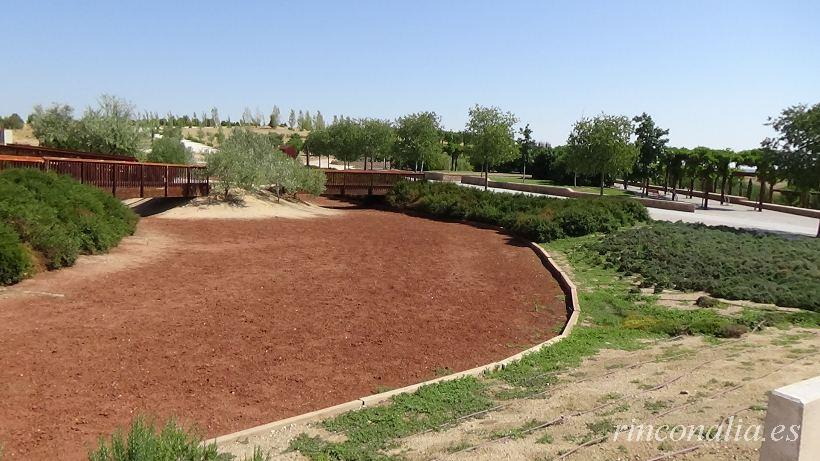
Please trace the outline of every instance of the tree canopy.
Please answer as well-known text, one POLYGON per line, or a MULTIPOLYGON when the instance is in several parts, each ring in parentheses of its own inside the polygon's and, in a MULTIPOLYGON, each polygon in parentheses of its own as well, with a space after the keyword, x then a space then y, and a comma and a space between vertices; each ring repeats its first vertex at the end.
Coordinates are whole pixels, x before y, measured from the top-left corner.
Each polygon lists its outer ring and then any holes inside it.
POLYGON ((617 116, 602 114, 593 118, 584 118, 575 123, 567 142, 569 156, 568 161, 578 173, 599 175, 600 179, 600 194, 603 195, 605 176, 627 173, 633 169, 638 156, 638 149, 630 139, 633 133, 633 127, 629 118, 625 116, 617 116))
POLYGON ((435 112, 421 112, 400 117, 396 123, 396 141, 394 145, 394 156, 398 162, 407 165, 414 165, 414 170, 424 169, 425 163, 429 163, 442 154, 442 140, 440 118, 435 112))

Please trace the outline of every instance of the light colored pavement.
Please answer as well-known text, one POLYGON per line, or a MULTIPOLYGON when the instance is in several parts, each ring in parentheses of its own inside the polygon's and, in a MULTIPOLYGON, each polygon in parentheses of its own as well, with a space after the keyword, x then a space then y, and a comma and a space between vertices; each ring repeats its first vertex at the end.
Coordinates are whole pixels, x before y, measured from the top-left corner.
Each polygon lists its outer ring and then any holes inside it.
MULTIPOLYGON (((692 223, 700 223, 710 226, 727 226, 737 228, 762 230, 811 236, 816 236, 818 229, 818 219, 768 210, 759 212, 747 206, 730 204, 721 205, 719 201, 709 200, 709 210, 700 210, 701 199, 697 198, 689 199, 679 195, 678 200, 694 203, 698 207, 694 213, 653 208, 648 208, 651 219, 673 222, 680 221, 692 223)), ((522 193, 533 196, 543 196, 563 198, 545 194, 529 193, 496 188, 489 188, 492 192, 511 193, 522 193)), ((484 189, 481 186, 462 184, 460 186, 484 189)))

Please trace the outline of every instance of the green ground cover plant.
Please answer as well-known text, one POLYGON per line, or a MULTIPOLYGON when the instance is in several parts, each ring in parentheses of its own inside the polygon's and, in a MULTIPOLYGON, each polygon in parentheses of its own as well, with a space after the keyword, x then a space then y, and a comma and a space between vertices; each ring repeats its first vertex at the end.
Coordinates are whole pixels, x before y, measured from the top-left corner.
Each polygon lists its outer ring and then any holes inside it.
POLYGON ((525 398, 546 390, 563 378, 560 374, 580 365, 582 361, 604 349, 635 350, 644 347, 652 341, 679 335, 702 335, 713 341, 736 336, 755 328, 799 326, 813 328, 820 328, 820 314, 812 312, 786 312, 746 309, 734 315, 724 315, 720 309, 678 310, 659 305, 654 294, 645 295, 635 290, 632 280, 603 265, 601 256, 591 247, 600 234, 557 240, 543 245, 552 255, 567 260, 562 263, 571 270, 573 280, 577 284, 581 314, 578 324, 568 337, 505 367, 480 378, 469 378, 425 386, 414 394, 397 396, 387 405, 347 413, 323 423, 324 428, 346 437, 346 441, 334 442, 303 434, 293 440, 290 447, 313 460, 367 461, 401 459, 387 454, 397 439, 454 422, 461 416, 492 407, 509 398, 525 398))
POLYGON ((437 217, 472 221, 502 226, 512 233, 527 239, 539 242, 546 242, 569 236, 580 236, 598 232, 608 233, 624 226, 628 226, 649 220, 646 208, 638 202, 627 199, 605 198, 587 198, 566 200, 517 194, 510 194, 486 192, 449 183, 417 182, 402 181, 396 184, 387 196, 388 203, 400 209, 419 211, 437 217))
POLYGON ((619 271, 628 274, 637 274, 642 280, 642 285, 683 290, 702 290, 720 298, 740 299, 820 311, 820 239, 782 236, 771 234, 693 224, 654 222, 650 225, 622 230, 606 236, 591 246, 604 257, 604 262, 619 271))
POLYGON ((92 254, 106 251, 118 244, 123 237, 134 232, 138 218, 131 210, 109 194, 94 187, 83 185, 67 176, 31 169, 11 169, 0 172, 0 237, 0 284, 14 283, 30 274, 33 262, 42 263, 48 270, 72 265, 80 254, 92 254))
MULTIPOLYGON (((205 444, 195 429, 187 429, 173 420, 167 421, 162 427, 158 427, 154 420, 139 416, 132 421, 127 433, 118 431, 108 438, 101 438, 96 449, 92 450, 88 456, 89 461, 229 461, 235 459, 232 455, 220 453, 215 444, 205 444)), ((269 461, 272 457, 257 448, 247 461, 269 461)))

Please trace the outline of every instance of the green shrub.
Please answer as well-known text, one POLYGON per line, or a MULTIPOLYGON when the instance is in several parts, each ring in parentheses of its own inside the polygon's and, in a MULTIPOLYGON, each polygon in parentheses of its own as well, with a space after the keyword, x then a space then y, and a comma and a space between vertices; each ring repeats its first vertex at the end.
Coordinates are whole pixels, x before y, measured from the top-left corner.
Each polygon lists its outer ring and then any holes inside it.
POLYGON ((83 185, 68 177, 32 169, 11 169, 0 172, 0 218, 17 236, 19 240, 41 255, 47 268, 54 269, 72 265, 79 254, 90 254, 107 251, 118 243, 123 236, 133 233, 137 220, 136 215, 118 200, 95 187, 83 185))
POLYGON ((604 257, 608 264, 621 272, 640 275, 645 285, 657 285, 689 291, 703 290, 714 296, 729 299, 741 299, 820 311, 820 239, 795 237, 788 238, 777 235, 692 224, 655 222, 648 226, 622 230, 604 237, 601 242, 592 244, 593 248, 604 257))
POLYGON ((564 200, 544 197, 487 192, 450 183, 434 183, 423 181, 410 182, 402 181, 395 185, 387 197, 388 203, 400 209, 411 209, 442 218, 466 220, 503 226, 512 233, 533 241, 546 242, 566 236, 578 236, 601 232, 607 233, 621 227, 649 220, 648 214, 644 206, 632 200, 619 198, 585 198, 564 200))
POLYGON ((0 285, 6 285, 16 283, 24 278, 32 267, 30 257, 21 243, 17 234, 6 224, 0 223, 0 285))

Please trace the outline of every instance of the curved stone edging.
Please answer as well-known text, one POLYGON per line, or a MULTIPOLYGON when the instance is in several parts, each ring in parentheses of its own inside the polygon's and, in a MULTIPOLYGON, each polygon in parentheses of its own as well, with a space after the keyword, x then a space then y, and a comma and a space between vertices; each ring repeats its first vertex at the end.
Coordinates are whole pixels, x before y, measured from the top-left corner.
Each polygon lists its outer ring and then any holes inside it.
POLYGON ((568 318, 567 322, 559 335, 519 353, 502 360, 457 373, 392 390, 387 392, 366 396, 344 403, 265 424, 218 437, 205 441, 206 444, 223 444, 243 438, 260 434, 292 425, 314 422, 347 412, 377 405, 390 399, 395 395, 414 392, 423 386, 462 378, 470 376, 477 376, 506 366, 511 363, 519 360, 525 356, 564 339, 570 334, 577 322, 580 312, 576 288, 570 279, 541 246, 533 242, 528 244, 558 282, 565 296, 568 318))

